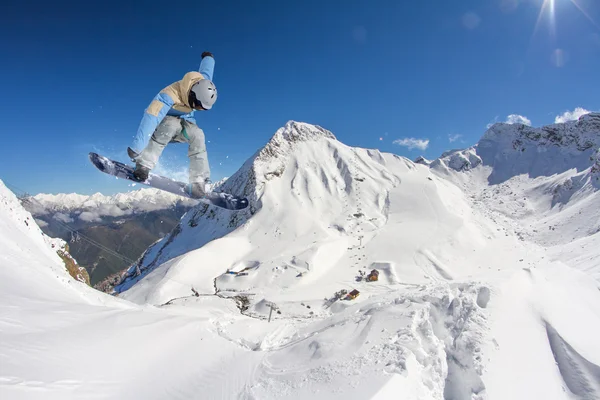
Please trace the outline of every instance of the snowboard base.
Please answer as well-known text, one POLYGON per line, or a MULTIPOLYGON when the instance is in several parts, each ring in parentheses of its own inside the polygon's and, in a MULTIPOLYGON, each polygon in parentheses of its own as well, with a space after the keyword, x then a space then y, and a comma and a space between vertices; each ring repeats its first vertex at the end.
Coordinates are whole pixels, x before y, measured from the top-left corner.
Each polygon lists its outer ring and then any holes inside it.
POLYGON ((138 183, 188 198, 229 210, 241 210, 246 208, 249 204, 246 198, 237 197, 227 193, 219 192, 210 192, 200 198, 193 197, 190 193, 188 184, 173 180, 169 178, 150 173, 148 179, 142 182, 136 179, 133 174, 134 168, 120 162, 111 160, 94 152, 89 152, 89 158, 93 165, 100 171, 118 178, 126 179, 133 182, 138 183))

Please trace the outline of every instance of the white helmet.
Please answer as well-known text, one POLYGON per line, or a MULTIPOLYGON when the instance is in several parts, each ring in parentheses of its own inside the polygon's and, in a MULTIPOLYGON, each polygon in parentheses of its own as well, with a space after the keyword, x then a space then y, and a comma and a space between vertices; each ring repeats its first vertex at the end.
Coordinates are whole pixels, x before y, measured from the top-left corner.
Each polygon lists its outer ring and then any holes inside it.
POLYGON ((212 108, 217 99, 217 90, 213 82, 207 79, 201 79, 200 81, 193 85, 191 89, 190 96, 195 104, 192 104, 197 107, 198 105, 207 110, 212 108))

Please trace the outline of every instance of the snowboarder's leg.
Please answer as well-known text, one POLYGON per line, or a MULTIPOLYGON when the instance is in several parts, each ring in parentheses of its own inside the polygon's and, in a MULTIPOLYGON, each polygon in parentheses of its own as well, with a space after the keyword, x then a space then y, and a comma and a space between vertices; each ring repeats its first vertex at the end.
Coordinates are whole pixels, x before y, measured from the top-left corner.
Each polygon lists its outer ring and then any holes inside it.
POLYGON ((184 119, 182 122, 183 130, 172 140, 179 142, 187 142, 189 145, 188 154, 189 160, 189 190, 191 195, 196 198, 203 197, 206 193, 206 185, 209 181, 210 174, 205 143, 205 137, 203 131, 195 124, 184 119))
POLYGON ((166 145, 182 130, 181 120, 179 118, 171 116, 166 116, 156 129, 146 147, 135 160, 136 163, 150 170, 152 170, 155 166, 166 145))
POLYGON ((183 121, 184 131, 184 135, 189 144, 188 155, 190 164, 189 165, 189 181, 191 184, 196 183, 200 183, 204 184, 210 177, 210 172, 206 149, 204 132, 196 125, 188 121, 183 121))

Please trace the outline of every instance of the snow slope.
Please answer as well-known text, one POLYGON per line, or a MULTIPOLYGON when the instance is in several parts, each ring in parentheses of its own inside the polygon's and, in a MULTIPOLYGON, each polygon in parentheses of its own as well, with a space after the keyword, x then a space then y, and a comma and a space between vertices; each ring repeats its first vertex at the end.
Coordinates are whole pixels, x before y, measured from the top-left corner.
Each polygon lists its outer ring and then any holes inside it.
MULTIPOLYGON (((542 242, 523 235, 512 222, 487 206, 495 202, 477 201, 468 181, 478 175, 485 181, 495 166, 484 165, 460 172, 421 165, 394 155, 345 146, 324 128, 290 121, 224 185, 225 189, 249 196, 252 204, 245 212, 235 213, 201 205, 188 212, 174 232, 149 249, 139 263, 130 269, 115 298, 75 291, 75 296, 48 303, 5 305, 3 295, 24 290, 8 283, 0 295, 0 398, 96 398, 353 399, 600 399, 600 292, 597 281, 558 258, 542 242), (335 299, 334 294, 341 289, 361 291, 355 300, 335 299), (380 270, 378 282, 359 281, 360 271, 380 270), (276 306, 269 322, 270 303, 276 306)), ((572 256, 584 259, 594 253, 593 246, 587 249, 572 249, 572 256)), ((10 215, 3 215, 2 235, 16 223, 10 215)), ((44 282, 50 287, 58 285, 49 273, 44 282)), ((20 276, 6 273, 7 282, 18 281, 20 276)))
POLYGON ((63 261, 57 254, 57 250, 64 248, 64 241, 46 236, 36 224, 31 214, 23 209, 17 197, 5 187, 0 179, 0 240, 2 244, 0 278, 0 291, 3 306, 17 307, 24 301, 28 301, 33 298, 46 301, 56 301, 60 299, 82 300, 80 291, 85 285, 72 279, 67 270, 63 261))
MULTIPOLYGON (((206 318, 175 316, 152 307, 140 307, 108 296, 72 279, 66 272, 64 265, 29 213, 24 210, 17 199, 0 180, 0 399, 70 399, 93 398, 103 399, 132 398, 158 399, 169 398, 202 398, 200 387, 206 389, 210 373, 214 374, 221 362, 230 358, 241 364, 246 354, 206 329, 206 318)), ((230 383, 225 387, 213 387, 210 394, 227 396, 227 388, 235 388, 235 383, 230 383)))
MULTIPOLYGON (((124 298, 159 304, 190 293, 189 284, 204 293, 215 293, 215 283, 219 291, 250 292, 257 298, 270 298, 284 291, 286 299, 294 293, 305 301, 307 285, 316 302, 341 288, 353 289, 359 270, 370 271, 375 265, 382 269, 387 283, 425 283, 478 274, 481 267, 477 261, 450 267, 447 262, 466 258, 462 255, 469 250, 471 259, 484 258, 490 245, 512 250, 514 246, 512 239, 496 233, 495 227, 475 219, 462 193, 453 185, 432 177, 429 170, 400 157, 371 150, 351 148, 337 141, 330 132, 304 124, 290 123, 281 129, 260 153, 225 185, 242 180, 241 189, 255 201, 246 214, 200 207, 183 218, 179 228, 148 251, 141 264, 131 268, 130 274, 142 276, 162 265, 148 280, 123 294, 124 298), (235 276, 225 273, 228 269, 234 271, 245 270, 249 275, 235 276), (490 237, 498 239, 489 244, 490 237)), ((487 268, 506 268, 499 260, 489 262, 487 268)), ((131 287, 127 280, 120 290, 131 287)), ((516 253, 510 259, 517 261, 520 254, 516 253)))

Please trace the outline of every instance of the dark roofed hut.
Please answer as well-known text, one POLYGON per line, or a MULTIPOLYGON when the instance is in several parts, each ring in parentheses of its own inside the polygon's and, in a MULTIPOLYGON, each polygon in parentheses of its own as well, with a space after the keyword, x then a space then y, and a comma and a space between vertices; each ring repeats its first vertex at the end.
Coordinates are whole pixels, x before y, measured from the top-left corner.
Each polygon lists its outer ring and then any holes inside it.
POLYGON ((370 273, 367 277, 367 281, 378 281, 379 271, 375 269, 370 272, 370 273))

